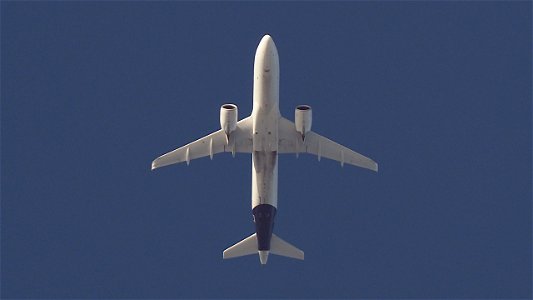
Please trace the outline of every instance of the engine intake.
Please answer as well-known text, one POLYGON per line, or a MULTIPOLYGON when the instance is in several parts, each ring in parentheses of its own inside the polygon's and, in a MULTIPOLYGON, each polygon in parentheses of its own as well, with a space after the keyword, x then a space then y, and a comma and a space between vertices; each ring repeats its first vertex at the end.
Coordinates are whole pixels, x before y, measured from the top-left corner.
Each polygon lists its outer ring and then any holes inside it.
POLYGON ((312 124, 312 110, 311 106, 305 105, 298 105, 295 110, 295 125, 297 132, 298 132, 302 135, 302 139, 305 140, 305 134, 309 132, 311 130, 312 124))
POLYGON ((236 129, 237 125, 238 115, 238 109, 237 105, 229 103, 230 104, 223 104, 220 109, 220 122, 221 128, 225 133, 228 138, 231 133, 232 132, 236 129))

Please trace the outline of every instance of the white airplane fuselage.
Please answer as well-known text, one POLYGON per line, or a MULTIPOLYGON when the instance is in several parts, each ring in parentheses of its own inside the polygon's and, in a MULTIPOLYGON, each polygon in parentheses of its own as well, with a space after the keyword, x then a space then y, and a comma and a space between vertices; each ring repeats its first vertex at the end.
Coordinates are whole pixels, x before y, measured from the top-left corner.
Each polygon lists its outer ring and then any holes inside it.
POLYGON ((262 262, 266 263, 267 256, 270 249, 270 240, 272 235, 273 223, 277 207, 278 179, 278 123, 281 116, 279 109, 279 61, 277 49, 271 37, 267 35, 261 41, 256 52, 254 64, 253 108, 252 112, 253 130, 252 173, 252 208, 256 230, 259 254, 262 262))
POLYGON ((376 162, 311 130, 312 118, 311 106, 298 104, 295 109, 295 118, 294 123, 280 115, 279 106, 279 89, 280 75, 278 51, 274 42, 268 34, 261 39, 256 51, 254 63, 253 106, 251 115, 239 121, 237 105, 229 103, 221 105, 220 114, 221 129, 158 157, 152 163, 152 170, 173 164, 186 162, 188 166, 191 160, 209 156, 212 160, 214 154, 225 152, 238 153, 250 153, 252 157, 252 211, 256 230, 253 234, 223 251, 223 258, 226 259, 255 254, 259 254, 261 264, 267 263, 269 253, 282 256, 303 260, 304 252, 272 233, 278 202, 278 153, 294 153, 298 157, 299 152, 316 155, 319 161, 323 157, 340 162, 341 166, 348 164, 376 171, 378 167, 376 162))

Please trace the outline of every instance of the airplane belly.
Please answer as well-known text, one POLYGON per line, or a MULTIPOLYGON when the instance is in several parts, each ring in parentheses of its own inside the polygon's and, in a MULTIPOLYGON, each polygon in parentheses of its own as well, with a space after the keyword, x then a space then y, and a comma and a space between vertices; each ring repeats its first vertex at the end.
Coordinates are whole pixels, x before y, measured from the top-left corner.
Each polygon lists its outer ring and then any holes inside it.
POLYGON ((258 116, 254 121, 253 128, 254 133, 253 136, 253 147, 254 151, 261 152, 277 152, 278 148, 278 122, 279 118, 276 113, 271 115, 273 116, 261 117, 258 116))
POLYGON ((252 156, 252 209, 259 205, 264 204, 272 205, 272 206, 277 207, 277 196, 278 182, 277 178, 278 174, 278 155, 276 151, 271 151, 267 152, 263 151, 253 151, 252 156))

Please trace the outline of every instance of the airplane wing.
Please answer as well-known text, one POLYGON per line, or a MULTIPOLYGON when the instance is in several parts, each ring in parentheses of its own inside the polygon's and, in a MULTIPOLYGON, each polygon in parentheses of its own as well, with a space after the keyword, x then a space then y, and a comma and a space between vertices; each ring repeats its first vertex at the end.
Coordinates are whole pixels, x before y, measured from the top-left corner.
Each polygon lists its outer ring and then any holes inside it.
POLYGON ((305 136, 305 141, 302 140, 302 136, 296 130, 294 123, 282 117, 279 122, 279 142, 278 153, 307 153, 317 155, 319 160, 323 157, 334 160, 339 161, 342 167, 345 163, 375 171, 378 172, 378 164, 371 159, 320 135, 312 131, 308 132, 305 136))
POLYGON ((237 122, 237 128, 231 133, 228 142, 225 132, 221 129, 186 145, 165 154, 155 159, 152 163, 152 170, 161 167, 177 163, 186 162, 189 164, 190 160, 202 157, 208 156, 212 159, 213 155, 222 152, 232 152, 233 156, 236 152, 241 153, 251 153, 252 149, 252 120, 250 116, 237 122))

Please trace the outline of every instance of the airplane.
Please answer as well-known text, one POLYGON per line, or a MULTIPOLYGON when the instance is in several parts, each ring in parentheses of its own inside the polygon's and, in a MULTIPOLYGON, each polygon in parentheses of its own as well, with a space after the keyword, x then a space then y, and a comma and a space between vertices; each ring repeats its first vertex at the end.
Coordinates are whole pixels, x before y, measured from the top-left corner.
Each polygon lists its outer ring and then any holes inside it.
POLYGON ((373 160, 318 134, 311 130, 312 122, 312 108, 307 105, 298 105, 295 110, 295 121, 293 122, 281 116, 279 108, 279 85, 280 73, 277 47, 270 35, 264 35, 257 48, 254 61, 253 106, 251 115, 238 121, 238 106, 231 103, 221 105, 220 111, 220 123, 221 129, 155 159, 152 163, 152 170, 184 161, 188 166, 191 160, 208 156, 212 159, 215 154, 223 152, 231 152, 234 158, 236 153, 252 153, 252 211, 256 232, 223 251, 223 260, 258 253, 261 265, 266 265, 270 253, 282 256, 303 260, 304 252, 291 244, 283 240, 272 232, 278 204, 278 155, 289 153, 295 154, 304 153, 316 155, 319 161, 323 157, 341 162, 341 166, 349 164, 378 172, 378 165, 373 160))

